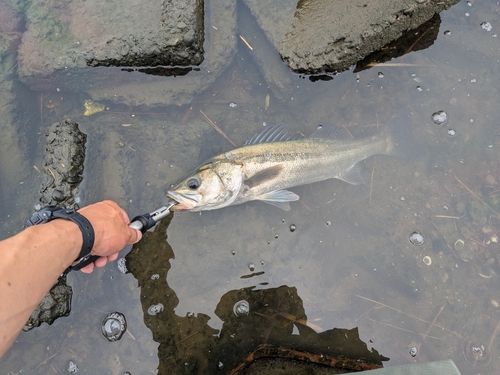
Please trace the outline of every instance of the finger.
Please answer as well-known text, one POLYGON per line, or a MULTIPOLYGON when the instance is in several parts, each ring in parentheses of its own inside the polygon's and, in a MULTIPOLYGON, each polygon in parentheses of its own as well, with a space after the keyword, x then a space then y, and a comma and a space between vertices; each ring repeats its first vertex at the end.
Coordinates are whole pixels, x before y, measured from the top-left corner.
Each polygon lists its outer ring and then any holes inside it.
POLYGON ((105 266, 107 262, 107 257, 99 257, 98 259, 94 261, 94 266, 100 268, 105 266))
POLYGON ((94 265, 95 264, 91 263, 87 265, 82 268, 81 267, 81 272, 86 273, 84 274, 89 274, 93 272, 94 265))
POLYGON ((111 261, 115 261, 118 257, 119 254, 118 253, 114 253, 114 254, 108 256, 107 259, 107 260, 111 262, 111 261))

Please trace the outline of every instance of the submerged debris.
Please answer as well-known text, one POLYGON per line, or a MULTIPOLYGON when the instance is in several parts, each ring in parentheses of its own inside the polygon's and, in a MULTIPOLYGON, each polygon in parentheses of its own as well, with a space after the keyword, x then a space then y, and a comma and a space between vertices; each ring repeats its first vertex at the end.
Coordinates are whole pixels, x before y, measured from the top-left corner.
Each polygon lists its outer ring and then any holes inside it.
POLYGON ((101 112, 105 110, 105 106, 103 104, 89 100, 85 100, 84 104, 85 108, 84 116, 90 116, 97 113, 101 112))

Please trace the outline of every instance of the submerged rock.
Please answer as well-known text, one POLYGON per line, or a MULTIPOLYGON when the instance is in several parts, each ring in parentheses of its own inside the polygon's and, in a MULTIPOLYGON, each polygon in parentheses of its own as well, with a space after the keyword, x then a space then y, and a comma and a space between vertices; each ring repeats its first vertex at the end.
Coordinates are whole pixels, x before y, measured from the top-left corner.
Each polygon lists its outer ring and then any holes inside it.
POLYGON ((80 69, 85 67, 110 66, 182 66, 197 65, 202 62, 204 34, 203 25, 203 0, 197 0, 145 2, 111 0, 104 2, 98 0, 72 1, 59 5, 49 2, 35 0, 26 8, 27 26, 19 52, 19 76, 26 84, 41 90, 47 90, 47 84, 58 83, 60 87, 82 85, 82 77, 89 86, 96 86, 102 81, 101 77, 102 71, 80 69))
POLYGON ((327 71, 343 71, 359 61, 369 54, 400 37, 404 32, 414 29, 429 20, 436 14, 458 2, 458 0, 430 0, 426 1, 418 0, 413 1, 397 0, 374 1, 354 0, 333 1, 327 0, 299 1, 294 21, 284 38, 280 50, 281 56, 291 69, 297 72, 312 74, 327 71))
POLYGON ((23 330, 27 331, 39 326, 44 322, 50 325, 59 317, 68 316, 71 310, 72 288, 66 284, 66 276, 61 276, 57 281, 50 291, 42 300, 30 317, 23 330))
POLYGON ((46 151, 43 163, 42 180, 39 192, 39 202, 42 207, 48 205, 57 205, 76 210, 79 208, 76 197, 77 188, 82 180, 83 166, 85 158, 85 151, 86 135, 80 131, 77 123, 66 120, 61 122, 53 124, 48 130, 45 151, 46 151))
MULTIPOLYGON (((45 149, 46 153, 43 162, 42 180, 39 191, 39 202, 37 206, 43 207, 49 205, 56 205, 71 209, 77 210, 76 193, 79 184, 82 180, 83 166, 85 158, 85 151, 86 135, 80 131, 77 123, 66 120, 50 126, 48 130, 45 149)), ((26 331, 39 326, 44 322, 50 325, 59 317, 68 316, 71 310, 72 288, 66 284, 66 276, 62 275, 43 299, 30 317, 24 328, 26 331)))

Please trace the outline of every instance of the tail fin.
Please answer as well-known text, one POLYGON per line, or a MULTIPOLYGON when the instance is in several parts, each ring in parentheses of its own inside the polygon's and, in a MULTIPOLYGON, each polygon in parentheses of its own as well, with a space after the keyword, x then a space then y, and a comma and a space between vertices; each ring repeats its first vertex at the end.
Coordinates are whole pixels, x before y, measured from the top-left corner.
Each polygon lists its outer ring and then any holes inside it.
POLYGON ((387 147, 386 154, 406 158, 406 159, 417 157, 420 153, 420 149, 413 136, 412 130, 411 113, 409 109, 405 109, 390 118, 383 131, 387 138, 387 147))

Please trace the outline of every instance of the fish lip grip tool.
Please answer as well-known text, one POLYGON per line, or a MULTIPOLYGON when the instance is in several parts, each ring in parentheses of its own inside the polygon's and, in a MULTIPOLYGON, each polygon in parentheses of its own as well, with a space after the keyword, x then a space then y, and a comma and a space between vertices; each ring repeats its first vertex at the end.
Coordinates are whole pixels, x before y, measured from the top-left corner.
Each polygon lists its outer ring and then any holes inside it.
MULTIPOLYGON (((140 231, 144 234, 148 230, 152 228, 162 219, 169 215, 171 209, 177 202, 171 199, 169 199, 166 204, 155 210, 149 213, 144 214, 140 215, 134 217, 129 225, 129 227, 136 229, 140 231)), ((99 258, 99 256, 90 255, 87 259, 80 259, 77 264, 72 265, 64 272, 66 273, 73 270, 79 270, 99 258)))
POLYGON ((135 216, 130 223, 129 227, 139 230, 144 234, 148 230, 152 228, 162 219, 166 217, 170 213, 170 209, 177 203, 173 200, 169 199, 167 203, 161 207, 149 213, 141 215, 135 216))

